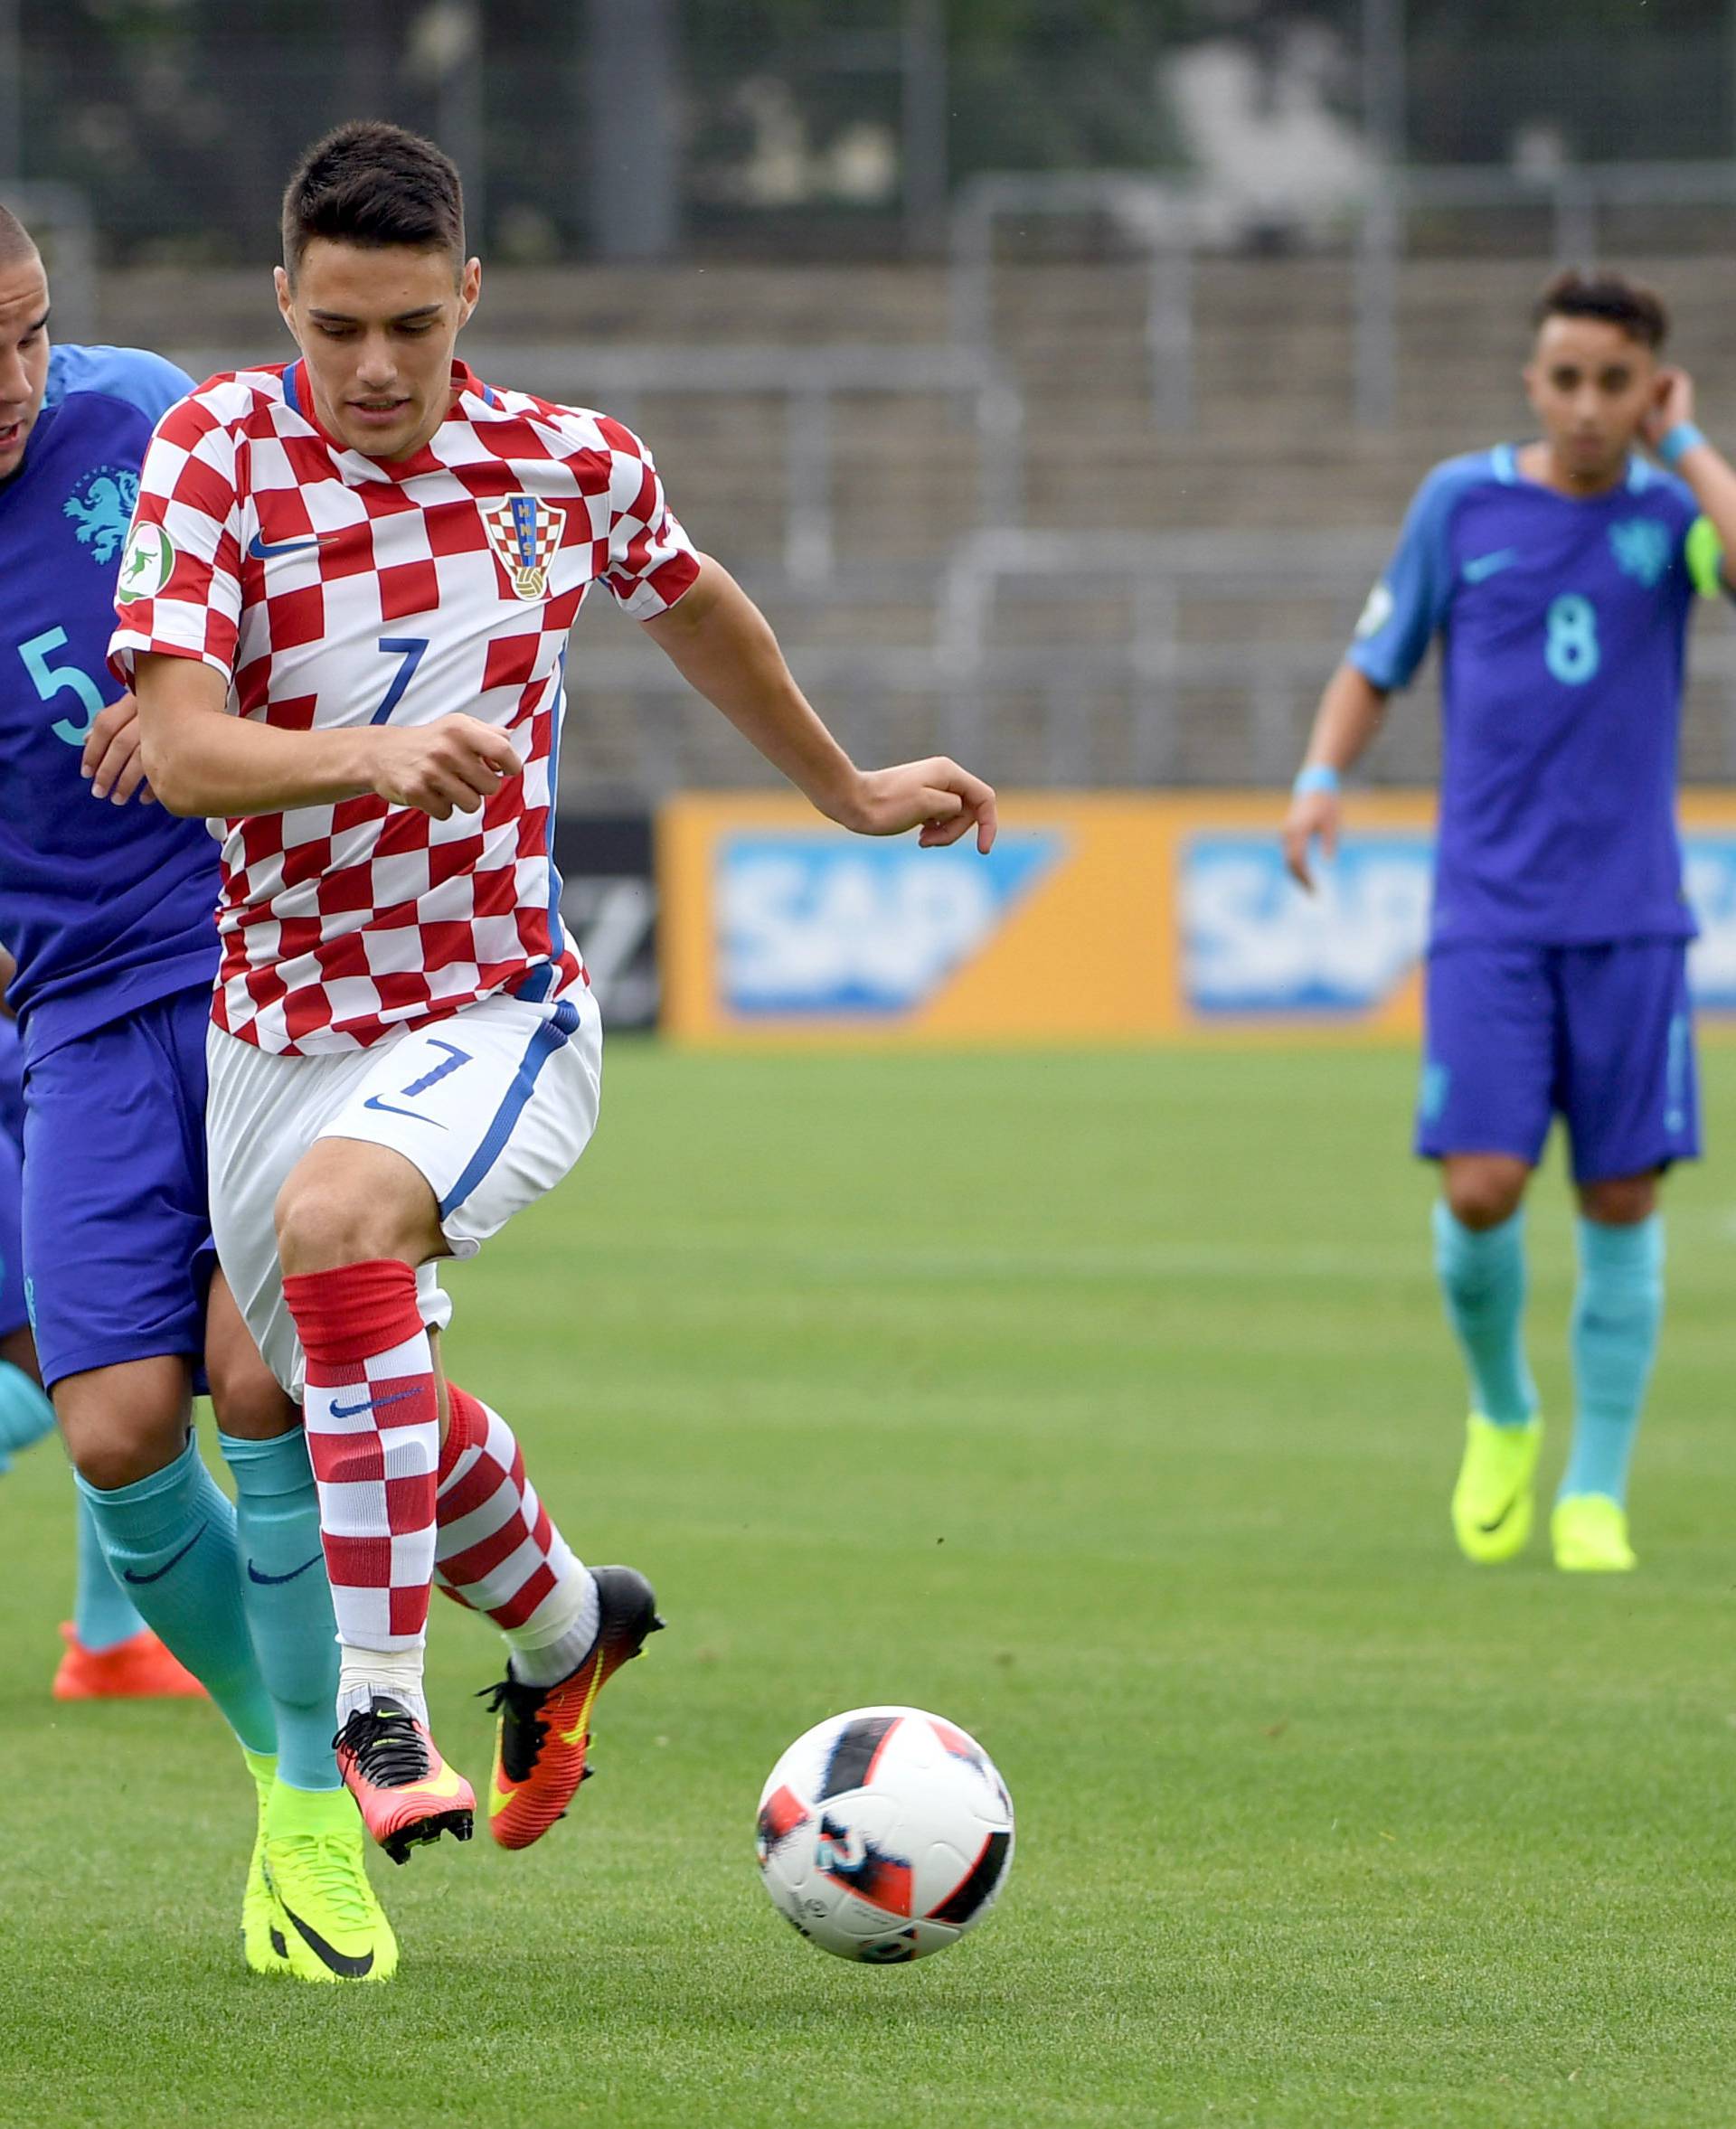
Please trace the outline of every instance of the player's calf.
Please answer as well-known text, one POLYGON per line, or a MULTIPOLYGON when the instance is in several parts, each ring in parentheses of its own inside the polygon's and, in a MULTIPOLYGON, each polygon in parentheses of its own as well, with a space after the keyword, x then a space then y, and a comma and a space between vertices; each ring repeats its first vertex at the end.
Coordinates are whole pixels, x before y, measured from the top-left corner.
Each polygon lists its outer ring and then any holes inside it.
POLYGON ((528 1847, 563 1814, 587 1774, 590 1709, 602 1685, 661 1626, 651 1586, 635 1570, 618 1566, 590 1571, 573 1556, 525 1475, 523 1453, 505 1419, 457 1386, 448 1384, 449 1424, 441 1460, 438 1543, 439 1586, 456 1601, 489 1615, 501 1628, 510 1649, 507 1674, 488 1694, 499 1718, 489 1807, 490 1832, 504 1847, 528 1847))

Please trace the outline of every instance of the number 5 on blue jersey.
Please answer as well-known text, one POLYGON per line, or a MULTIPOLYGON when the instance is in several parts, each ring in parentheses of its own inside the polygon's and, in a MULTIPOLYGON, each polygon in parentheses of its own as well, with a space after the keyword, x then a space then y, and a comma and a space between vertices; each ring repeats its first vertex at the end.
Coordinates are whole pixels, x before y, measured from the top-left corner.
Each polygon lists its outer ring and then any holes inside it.
POLYGON ((71 692, 83 706, 87 715, 82 725, 69 717, 57 720, 52 727, 54 735, 69 745, 82 747, 105 705, 97 684, 82 669, 70 664, 53 665, 49 662, 52 654, 67 646, 66 630, 57 627, 43 632, 18 645, 19 655, 32 678, 39 697, 46 702, 61 692, 71 692))

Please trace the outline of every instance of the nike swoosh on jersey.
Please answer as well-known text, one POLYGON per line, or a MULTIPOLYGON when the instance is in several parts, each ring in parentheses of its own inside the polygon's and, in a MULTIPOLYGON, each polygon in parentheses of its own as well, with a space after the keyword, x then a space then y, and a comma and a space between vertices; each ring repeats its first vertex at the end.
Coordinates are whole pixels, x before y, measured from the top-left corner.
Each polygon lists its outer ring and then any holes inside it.
POLYGON ((373 1399, 345 1406, 334 1402, 331 1408, 332 1417, 340 1418, 346 1418, 398 1402, 419 1394, 419 1390, 411 1389, 384 1397, 373 1399))
POLYGON ((250 558, 263 561, 278 556, 317 549, 322 543, 323 534, 268 543, 258 532, 248 545, 247 553, 250 558))
POLYGON ((1468 560, 1462 565, 1461 574, 1467 582, 1474 584, 1479 583, 1509 566, 1519 559, 1518 550, 1508 548, 1468 560))
POLYGON ((279 1575, 268 1574, 259 1570, 250 1557, 247 1564, 248 1574, 250 1580, 261 1586, 277 1586, 293 1581, 319 1563, 324 1554, 317 1552, 289 1573, 279 1575))
POLYGON ((206 1525, 202 1521, 200 1527, 185 1543, 160 1568, 147 1573, 137 1573, 129 1568, 123 1569, 122 1578, 126 1582, 135 1585, 146 1585, 162 1578, 192 1550, 202 1535, 206 1525))

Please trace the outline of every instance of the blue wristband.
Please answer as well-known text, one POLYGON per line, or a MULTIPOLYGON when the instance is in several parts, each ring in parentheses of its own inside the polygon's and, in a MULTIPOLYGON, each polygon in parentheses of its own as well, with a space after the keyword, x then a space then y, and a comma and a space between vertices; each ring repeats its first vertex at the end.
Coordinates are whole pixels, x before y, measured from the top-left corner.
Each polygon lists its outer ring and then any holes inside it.
POLYGON ((1341 779, 1338 770, 1327 765, 1316 765, 1304 768, 1296 777, 1293 787, 1293 796, 1302 796, 1319 793, 1335 795, 1341 790, 1341 779))
POLYGON ((1706 442, 1706 437, 1697 425, 1690 420, 1684 420, 1675 425, 1661 440, 1657 447, 1658 457, 1669 466, 1675 467, 1688 451, 1706 442))

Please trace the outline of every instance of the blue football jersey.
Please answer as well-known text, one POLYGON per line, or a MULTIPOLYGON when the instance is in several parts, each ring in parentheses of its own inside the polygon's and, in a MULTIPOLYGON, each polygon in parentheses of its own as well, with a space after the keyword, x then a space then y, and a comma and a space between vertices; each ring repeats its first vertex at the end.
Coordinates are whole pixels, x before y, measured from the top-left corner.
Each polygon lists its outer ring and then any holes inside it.
POLYGON ((1511 446, 1439 465, 1419 489, 1391 567, 1372 593, 1348 657, 1377 687, 1391 691, 1408 683, 1437 634, 1442 642, 1443 748, 1433 919, 1435 943, 1470 939, 1563 945, 1694 935, 1685 897, 1675 805, 1685 636, 1694 594, 1719 589, 1721 556, 1716 536, 1684 483, 1634 457, 1624 482, 1596 498, 1575 499, 1523 476, 1511 446))
POLYGON ((144 352, 60 345, 52 350, 47 393, 18 468, 0 492, 0 935, 19 962, 9 993, 29 1057, 42 1054, 147 1002, 214 976, 217 848, 203 824, 134 801, 123 807, 95 799, 80 771, 81 747, 99 711, 121 692, 106 665, 117 576, 146 443, 160 415, 193 386, 173 365, 144 352))

